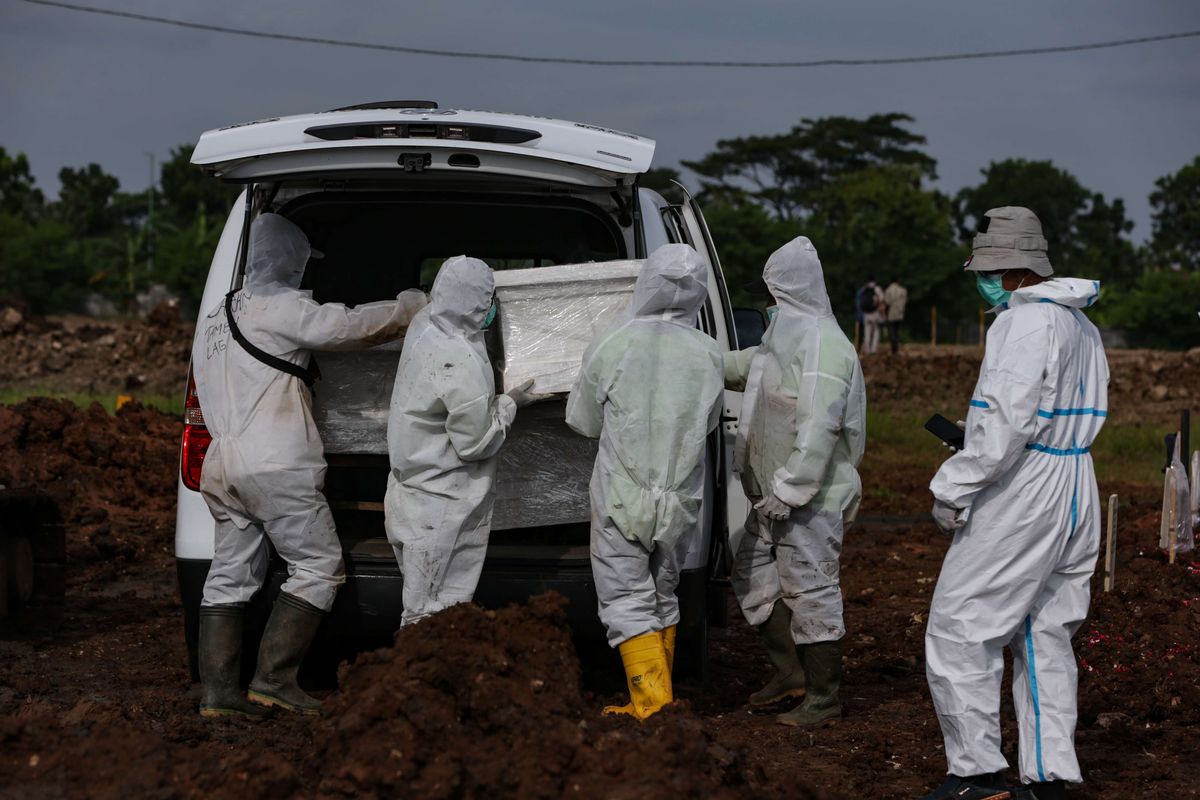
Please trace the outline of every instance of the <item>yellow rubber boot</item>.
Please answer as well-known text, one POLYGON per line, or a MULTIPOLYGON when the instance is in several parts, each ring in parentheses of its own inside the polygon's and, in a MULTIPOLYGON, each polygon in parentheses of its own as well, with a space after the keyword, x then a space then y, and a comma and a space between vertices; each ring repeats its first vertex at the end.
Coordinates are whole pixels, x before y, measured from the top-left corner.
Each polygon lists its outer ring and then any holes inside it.
POLYGON ((604 714, 627 714, 644 720, 673 700, 671 679, 662 631, 652 631, 632 638, 622 643, 619 648, 627 678, 631 702, 623 706, 609 706, 604 709, 604 714))
POLYGON ((673 669, 675 657, 676 625, 670 625, 662 630, 664 648, 666 653, 668 668, 669 672, 673 677, 673 669))

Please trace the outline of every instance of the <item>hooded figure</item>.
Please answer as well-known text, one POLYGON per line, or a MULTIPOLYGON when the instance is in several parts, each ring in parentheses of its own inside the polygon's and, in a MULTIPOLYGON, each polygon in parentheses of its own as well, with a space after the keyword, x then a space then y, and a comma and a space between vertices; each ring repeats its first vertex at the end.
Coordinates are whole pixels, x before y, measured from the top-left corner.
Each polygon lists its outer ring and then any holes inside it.
POLYGON ((761 631, 777 672, 765 688, 750 697, 753 705, 771 704, 807 689, 804 704, 778 720, 791 725, 813 724, 840 714, 841 639, 844 633, 839 567, 844 525, 853 520, 862 491, 857 468, 865 448, 865 394, 863 377, 854 348, 833 316, 818 255, 808 238, 800 236, 770 255, 762 276, 779 307, 758 347, 725 354, 725 374, 728 388, 745 389, 733 464, 754 507, 747 520, 745 534, 735 546, 732 582, 747 621, 761 631))
POLYGON ((268 568, 268 541, 288 564, 288 573, 262 639, 257 673, 250 687, 251 700, 314 714, 320 703, 298 689, 295 671, 344 578, 341 548, 322 489, 326 467, 321 440, 313 419, 311 392, 300 378, 261 361, 233 337, 226 307, 231 308, 237 329, 252 348, 298 367, 311 361, 311 351, 361 348, 399 338, 426 298, 414 289, 393 300, 348 307, 336 303, 320 304, 298 288, 310 256, 318 256, 299 227, 280 215, 263 213, 251 223, 244 286, 202 320, 192 352, 192 370, 204 418, 213 439, 204 460, 200 490, 216 521, 214 557, 206 580, 200 616, 199 660, 204 692, 200 713, 207 716, 262 713, 242 696, 238 685, 243 607, 261 587, 268 568))
POLYGON ((567 403, 566 423, 582 435, 601 439, 590 486, 592 511, 591 558, 601 621, 606 626, 609 644, 620 649, 632 700, 627 706, 605 709, 645 718, 672 700, 671 671, 679 612, 675 591, 683 558, 702 529, 707 437, 718 425, 723 394, 721 352, 714 339, 696 328, 696 318, 707 297, 707 268, 693 249, 686 244, 667 244, 653 252, 640 271, 630 306, 585 352, 579 377, 567 403))
POLYGON ((1007 764, 1001 750, 1000 693, 1006 645, 1013 653, 1013 694, 1020 732, 1019 775, 1037 798, 1064 796, 1062 782, 1082 781, 1073 742, 1077 711, 1077 670, 1070 640, 1086 616, 1100 536, 1099 497, 1090 449, 1107 416, 1108 367, 1098 330, 1081 311, 1098 300, 1098 282, 1053 277, 1038 219, 1029 209, 1010 207, 987 211, 987 230, 976 237, 967 269, 977 273, 980 289, 1000 313, 987 333, 985 356, 966 417, 964 447, 944 462, 931 483, 937 524, 954 535, 933 596, 926 635, 927 678, 944 736, 949 778, 930 798, 953 797, 967 785, 995 786, 1007 764))
POLYGON ((526 392, 532 381, 497 397, 492 367, 485 347, 484 330, 493 303, 494 279, 491 269, 479 259, 460 256, 446 260, 433 283, 430 305, 416 316, 406 337, 393 388, 388 426, 390 468, 385 499, 385 528, 403 574, 403 624, 410 624, 445 608, 473 600, 486 552, 493 509, 496 457, 515 418, 517 408, 538 398, 526 392))

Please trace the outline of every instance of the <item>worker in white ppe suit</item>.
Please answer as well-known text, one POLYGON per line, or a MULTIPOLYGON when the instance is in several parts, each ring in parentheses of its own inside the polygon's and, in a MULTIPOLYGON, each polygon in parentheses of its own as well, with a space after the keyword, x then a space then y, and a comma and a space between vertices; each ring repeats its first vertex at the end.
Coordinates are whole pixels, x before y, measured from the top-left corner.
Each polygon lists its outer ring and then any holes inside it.
POLYGON ((518 407, 541 398, 528 392, 532 380, 501 395, 495 393, 494 374, 485 346, 484 329, 494 315, 494 276, 488 265, 477 259, 460 256, 448 259, 440 268, 432 288, 430 305, 416 316, 406 337, 395 380, 388 423, 388 448, 391 468, 385 498, 385 528, 403 574, 403 625, 410 624, 448 607, 473 600, 486 553, 493 510, 496 457, 515 418, 518 407))
POLYGON ((199 488, 216 521, 214 555, 205 584, 200 616, 199 663, 204 692, 200 713, 206 716, 262 714, 261 704, 314 714, 320 705, 296 684, 297 668, 344 578, 340 545, 323 491, 326 466, 321 439, 313 419, 311 390, 299 376, 315 351, 361 348, 399 338, 426 298, 414 289, 393 300, 348 307, 334 303, 320 304, 299 287, 309 257, 318 256, 299 227, 280 215, 263 213, 251 223, 244 284, 201 320, 192 353, 193 374, 206 425, 213 438, 205 459, 199 488), (288 576, 275 603, 261 643, 257 672, 250 686, 250 703, 239 691, 243 607, 262 586, 268 567, 268 541, 287 564, 288 576))
POLYGON ((801 235, 770 255, 762 277, 779 307, 758 347, 725 354, 726 386, 745 390, 733 463, 753 506, 743 536, 734 545, 732 583, 747 622, 759 628, 776 671, 766 686, 751 696, 751 704, 764 705, 805 693, 803 703, 776 719, 786 725, 813 725, 840 716, 841 640, 845 633, 839 571, 844 526, 854 518, 862 491, 857 468, 865 449, 865 384, 855 350, 833 316, 818 255, 809 239, 801 235))
POLYGON ((1089 450, 1107 416, 1108 365, 1098 331, 1081 310, 1098 300, 1098 282, 1054 277, 1038 217, 1026 208, 1007 207, 989 210, 965 269, 975 272, 980 293, 999 315, 987 333, 985 356, 966 418, 964 448, 945 461, 929 486, 935 498, 934 517, 940 527, 954 536, 932 600, 926 635, 927 678, 944 736, 949 778, 927 798, 986 797, 1002 784, 999 773, 1008 767, 1001 751, 1000 694, 1006 645, 1014 657, 1013 695, 1020 731, 1019 773, 1028 795, 1041 800, 1064 797, 1064 782, 1082 781, 1073 741, 1077 710, 1077 670, 1070 640, 1086 616, 1100 533, 1098 488, 1089 450))
POLYGON ((578 379, 567 401, 566 423, 580 434, 601 440, 591 480, 591 559, 601 617, 611 646, 619 648, 626 674, 631 703, 604 711, 646 718, 674 699, 671 677, 679 610, 675 592, 688 548, 702 532, 702 514, 710 510, 705 501, 707 439, 719 422, 723 396, 722 355, 715 339, 696 328, 697 316, 707 297, 707 266, 688 244, 665 244, 652 253, 639 273, 629 308, 586 350, 578 379))

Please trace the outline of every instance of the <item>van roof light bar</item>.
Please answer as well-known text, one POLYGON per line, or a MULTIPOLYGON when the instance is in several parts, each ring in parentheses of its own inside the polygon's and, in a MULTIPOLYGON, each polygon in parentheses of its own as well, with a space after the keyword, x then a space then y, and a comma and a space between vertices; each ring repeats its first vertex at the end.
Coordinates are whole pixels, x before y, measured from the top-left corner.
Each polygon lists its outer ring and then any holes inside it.
POLYGON ((386 100, 353 105, 330 110, 329 112, 363 110, 392 109, 420 109, 435 110, 439 108, 437 102, 422 100, 386 100))

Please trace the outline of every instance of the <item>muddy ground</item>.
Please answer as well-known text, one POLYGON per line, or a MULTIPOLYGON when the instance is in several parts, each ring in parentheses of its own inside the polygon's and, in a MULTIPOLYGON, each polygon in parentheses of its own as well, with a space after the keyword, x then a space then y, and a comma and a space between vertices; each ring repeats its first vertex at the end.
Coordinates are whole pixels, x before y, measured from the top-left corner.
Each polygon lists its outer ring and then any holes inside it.
MULTIPOLYGON (((196 713, 198 694, 189 677, 171 552, 178 422, 132 404, 113 416, 55 401, 37 400, 0 411, 0 484, 41 486, 58 499, 68 526, 69 580, 67 602, 56 627, 27 629, 9 619, 0 635, 0 797, 483 797, 916 797, 940 781, 944 768, 939 730, 925 686, 922 640, 928 604, 947 542, 923 517, 928 505, 926 468, 896 469, 898 454, 867 454, 863 483, 888 486, 886 503, 864 504, 861 522, 847 536, 842 570, 847 629, 844 720, 813 732, 775 725, 772 713, 750 713, 743 701, 769 674, 762 647, 734 609, 727 628, 712 631, 712 681, 678 686, 682 703, 646 725, 600 717, 598 710, 617 697, 585 681, 553 597, 500 613, 461 607, 401 633, 394 648, 370 654, 345 668, 321 720, 281 718, 263 725, 202 721, 196 713)), ((1078 747, 1087 782, 1074 798, 1193 797, 1200 726, 1200 563, 1167 564, 1156 550, 1159 489, 1133 485, 1100 487, 1103 495, 1120 490, 1123 508, 1116 592, 1096 595, 1091 616, 1075 641, 1081 665, 1078 747)), ((906 396, 889 382, 928 388, 930 401, 962 397, 974 381, 970 352, 938 355, 968 365, 925 370, 923 353, 865 365, 881 406, 906 396)), ((1006 755, 1013 761, 1016 735, 1007 689, 1004 693, 1006 755)), ((1137 363, 1125 371, 1114 358, 1114 374, 1136 380, 1137 363)))

